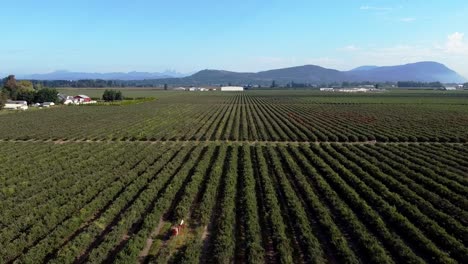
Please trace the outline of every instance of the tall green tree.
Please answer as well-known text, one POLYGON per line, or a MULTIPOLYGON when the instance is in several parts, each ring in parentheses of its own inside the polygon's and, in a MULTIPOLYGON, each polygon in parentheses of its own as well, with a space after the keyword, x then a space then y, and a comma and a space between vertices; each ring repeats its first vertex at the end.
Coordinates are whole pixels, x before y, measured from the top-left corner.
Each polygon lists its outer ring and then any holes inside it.
POLYGON ((103 94, 102 99, 105 101, 109 102, 123 100, 123 96, 121 91, 115 90, 108 90, 106 89, 103 94))
POLYGON ((29 102, 27 103, 31 105, 34 101, 36 96, 36 90, 35 90, 32 81, 22 80, 18 81, 16 87, 17 87, 16 92, 16 100, 21 100, 29 102))
POLYGON ((58 93, 56 89, 50 88, 44 88, 38 91, 37 90, 35 97, 34 102, 44 103, 45 102, 52 102, 57 103, 59 102, 58 93))
POLYGON ((17 100, 26 101, 27 101, 28 104, 32 104, 35 103, 36 98, 37 94, 38 93, 34 90, 18 90, 17 96, 17 100))
POLYGON ((18 87, 15 76, 14 75, 10 75, 4 79, 3 82, 4 83, 3 87, 3 91, 5 95, 9 98, 16 101, 18 92, 18 87))
POLYGON ((33 91, 34 89, 33 83, 31 81, 25 80, 21 80, 17 82, 17 88, 18 90, 33 91))

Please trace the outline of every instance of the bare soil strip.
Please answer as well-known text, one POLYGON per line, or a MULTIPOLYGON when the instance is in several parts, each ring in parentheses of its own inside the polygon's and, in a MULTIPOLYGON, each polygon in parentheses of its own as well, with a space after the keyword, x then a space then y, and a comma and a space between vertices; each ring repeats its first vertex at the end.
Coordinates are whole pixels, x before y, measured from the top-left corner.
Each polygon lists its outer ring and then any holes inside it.
POLYGON ((139 255, 139 263, 144 263, 145 260, 148 255, 151 248, 153 244, 153 238, 157 235, 158 235, 163 224, 163 220, 164 219, 160 218, 159 222, 156 228, 152 231, 150 235, 147 239, 145 245, 145 246, 139 255))

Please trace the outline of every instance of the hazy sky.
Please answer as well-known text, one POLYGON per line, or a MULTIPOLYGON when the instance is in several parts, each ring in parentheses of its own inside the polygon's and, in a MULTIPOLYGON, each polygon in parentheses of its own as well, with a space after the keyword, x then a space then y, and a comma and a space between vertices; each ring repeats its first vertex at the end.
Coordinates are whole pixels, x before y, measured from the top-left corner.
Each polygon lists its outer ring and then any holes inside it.
POLYGON ((191 72, 207 68, 241 71, 253 71, 308 64, 313 64, 345 70, 362 65, 390 65, 427 60, 442 62, 468 78, 468 0, 462 0, 329 0, 325 1, 299 0, 248 0, 243 1, 203 0, 192 1, 124 0, 0 0, 0 73, 42 73, 59 70, 98 72, 125 71, 162 71, 166 69, 174 69, 181 72, 191 72))

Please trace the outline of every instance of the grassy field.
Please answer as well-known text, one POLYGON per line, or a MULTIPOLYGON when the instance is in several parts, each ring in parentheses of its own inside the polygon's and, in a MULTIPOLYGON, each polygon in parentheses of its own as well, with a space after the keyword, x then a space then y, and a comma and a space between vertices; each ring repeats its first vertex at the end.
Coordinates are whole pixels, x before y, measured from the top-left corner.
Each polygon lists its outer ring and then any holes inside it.
MULTIPOLYGON (((149 97, 166 96, 167 92, 161 89, 145 88, 112 88, 113 90, 117 90, 121 91, 125 97, 136 98, 149 97), (166 92, 166 94, 163 93, 166 92)), ((78 88, 80 89, 74 88, 62 88, 57 90, 62 93, 69 95, 73 95, 84 94, 97 99, 101 98, 105 90, 110 88, 78 88)))
MULTIPOLYGON (((228 93, 216 92, 181 92, 123 89, 124 95, 131 97, 156 97, 153 101, 121 106, 76 106, 0 114, 0 263, 272 263, 468 263, 468 92, 394 91, 375 94, 341 94, 312 91, 252 91, 228 93), (173 237, 170 230, 185 221, 179 236, 173 237)), ((104 90, 88 89, 75 92, 98 97, 104 90)))

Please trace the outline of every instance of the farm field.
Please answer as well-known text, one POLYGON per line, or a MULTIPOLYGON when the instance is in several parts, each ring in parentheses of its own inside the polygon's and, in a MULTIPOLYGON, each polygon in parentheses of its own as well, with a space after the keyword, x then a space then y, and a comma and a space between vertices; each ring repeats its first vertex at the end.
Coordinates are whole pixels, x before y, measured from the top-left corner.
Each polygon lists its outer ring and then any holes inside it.
POLYGON ((440 92, 393 92, 369 95, 334 95, 302 91, 250 91, 242 93, 194 93, 162 91, 154 95, 155 101, 125 106, 59 107, 38 111, 0 114, 0 263, 329 263, 468 263, 468 99, 468 93, 451 94, 440 92), (171 228, 182 220, 184 224, 178 236, 171 236, 171 228))
POLYGON ((219 93, 161 92, 156 101, 137 105, 117 107, 100 106, 90 107, 59 107, 42 111, 28 112, 0 115, 2 127, 1 139, 8 140, 121 140, 176 141, 199 140, 262 141, 337 142, 375 141, 382 142, 466 142, 468 138, 468 93, 462 93, 458 96, 443 93, 414 96, 402 93, 377 95, 341 95, 309 93, 303 92, 250 91, 245 93, 219 93))

